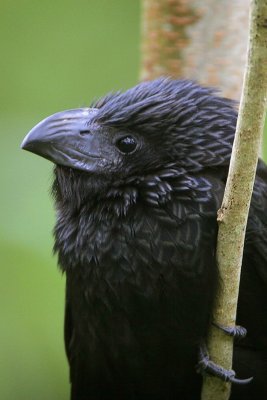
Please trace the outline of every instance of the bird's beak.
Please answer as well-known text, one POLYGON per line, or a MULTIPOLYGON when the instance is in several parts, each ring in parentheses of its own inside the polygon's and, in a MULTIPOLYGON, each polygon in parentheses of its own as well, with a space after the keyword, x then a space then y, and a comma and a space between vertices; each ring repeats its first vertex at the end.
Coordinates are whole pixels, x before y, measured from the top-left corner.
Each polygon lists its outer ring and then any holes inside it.
POLYGON ((67 110, 52 115, 43 120, 32 129, 22 141, 21 148, 27 150, 43 157, 57 164, 87 171, 94 171, 97 167, 98 163, 101 158, 100 151, 99 135, 95 134, 96 129, 94 124, 90 124, 90 121, 97 111, 97 109, 91 108, 82 108, 80 109, 67 110))

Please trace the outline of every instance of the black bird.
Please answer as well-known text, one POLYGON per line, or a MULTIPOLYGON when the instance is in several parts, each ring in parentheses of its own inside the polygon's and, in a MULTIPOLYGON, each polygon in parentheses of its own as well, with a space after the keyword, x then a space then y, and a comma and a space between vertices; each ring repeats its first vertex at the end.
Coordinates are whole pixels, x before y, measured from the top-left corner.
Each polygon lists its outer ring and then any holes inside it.
MULTIPOLYGON (((200 399, 202 377, 196 371, 199 346, 206 336, 211 317, 213 299, 219 280, 215 257, 217 229, 216 214, 222 200, 228 169, 237 116, 235 104, 230 100, 219 97, 214 90, 186 80, 160 79, 140 84, 129 90, 108 95, 88 108, 64 111, 51 116, 38 124, 25 138, 22 147, 56 163, 53 190, 57 213, 54 250, 58 255, 59 265, 66 275, 65 344, 70 367, 71 400, 130 399, 170 399, 191 400, 200 399)), ((234 368, 238 377, 255 377, 249 385, 233 385, 231 400, 267 399, 267 166, 260 160, 248 222, 243 263, 237 323, 246 327, 248 331, 246 338, 236 343, 234 354, 234 368)))

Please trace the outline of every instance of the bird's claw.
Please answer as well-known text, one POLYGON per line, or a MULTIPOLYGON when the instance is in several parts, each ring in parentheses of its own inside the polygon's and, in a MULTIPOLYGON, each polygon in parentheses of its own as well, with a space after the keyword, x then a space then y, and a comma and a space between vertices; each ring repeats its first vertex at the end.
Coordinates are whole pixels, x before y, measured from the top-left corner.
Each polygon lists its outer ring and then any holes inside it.
POLYGON ((198 372, 202 374, 209 374, 217 377, 225 382, 229 382, 242 385, 250 383, 252 381, 253 377, 252 377, 245 379, 240 379, 236 378, 236 376, 235 371, 231 370, 228 370, 215 363, 209 359, 208 351, 207 350, 206 345, 202 344, 200 347, 199 352, 199 361, 197 367, 197 372, 198 372))
POLYGON ((247 332, 246 328, 243 327, 239 325, 229 327, 213 322, 213 325, 222 330, 224 333, 237 339, 242 339, 246 336, 247 332))

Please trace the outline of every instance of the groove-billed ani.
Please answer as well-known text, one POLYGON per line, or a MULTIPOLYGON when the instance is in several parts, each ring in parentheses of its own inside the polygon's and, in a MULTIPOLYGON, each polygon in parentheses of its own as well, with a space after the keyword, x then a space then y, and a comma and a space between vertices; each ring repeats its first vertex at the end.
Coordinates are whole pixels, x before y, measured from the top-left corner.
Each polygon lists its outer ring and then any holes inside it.
MULTIPOLYGON (((55 248, 62 269, 66 274, 66 307, 65 332, 66 350, 70 366, 72 400, 105 399, 167 399, 194 400, 200 398, 201 376, 196 373, 197 356, 200 343, 206 337, 215 290, 219 281, 215 258, 217 228, 216 213, 221 204, 228 168, 237 115, 233 102, 217 96, 212 89, 204 88, 190 81, 161 79, 141 84, 125 92, 108 95, 89 108, 66 111, 50 116, 35 127, 24 140, 22 147, 49 159, 56 164, 53 188, 56 204, 55 248)), ((263 399, 267 397, 267 167, 259 160, 257 175, 247 229, 237 321, 248 329, 247 337, 235 344, 234 367, 239 378, 255 377, 247 386, 233 386, 231 399, 263 399)))

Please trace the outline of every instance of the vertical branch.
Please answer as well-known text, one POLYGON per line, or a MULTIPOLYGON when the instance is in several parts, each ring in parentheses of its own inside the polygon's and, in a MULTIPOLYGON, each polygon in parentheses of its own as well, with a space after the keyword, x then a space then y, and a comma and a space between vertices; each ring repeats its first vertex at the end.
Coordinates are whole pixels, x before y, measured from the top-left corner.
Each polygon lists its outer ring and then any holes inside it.
MULTIPOLYGON (((219 324, 232 327, 235 323, 242 258, 247 219, 256 171, 258 157, 260 150, 262 134, 266 109, 267 93, 267 0, 251 0, 250 27, 248 57, 243 86, 239 115, 227 183, 222 206, 218 213, 219 231, 218 236, 217 257, 221 280, 220 288, 217 295, 214 313, 214 321, 219 324)), ((208 346, 211 359, 227 369, 231 369, 232 365, 233 339, 228 337, 216 328, 212 326, 208 346)), ((202 400, 227 400, 230 395, 230 384, 222 382, 216 378, 205 376, 202 394, 202 400)))

